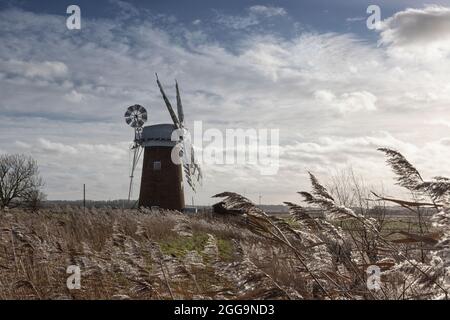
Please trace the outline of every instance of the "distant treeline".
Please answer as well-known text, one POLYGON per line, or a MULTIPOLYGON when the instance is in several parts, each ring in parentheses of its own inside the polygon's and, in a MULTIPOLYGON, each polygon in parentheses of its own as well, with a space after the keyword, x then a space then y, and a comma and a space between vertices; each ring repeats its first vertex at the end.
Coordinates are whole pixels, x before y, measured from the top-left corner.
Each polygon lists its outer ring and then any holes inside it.
MULTIPOLYGON (((138 208, 138 200, 132 200, 118 199, 116 200, 86 200, 85 204, 86 208, 97 208, 128 209, 138 208)), ((83 200, 48 200, 43 202, 43 207, 63 207, 67 206, 76 207, 83 207, 83 200)), ((283 205, 258 205, 261 209, 270 214, 288 214, 289 212, 288 207, 283 205)), ((390 206, 382 208, 388 216, 408 216, 412 213, 399 206, 390 206)), ((310 207, 312 208, 307 208, 308 213, 314 216, 318 216, 322 213, 320 209, 310 207)), ((212 210, 212 206, 197 205, 196 208, 201 211, 208 211, 212 210)), ((380 208, 375 207, 370 210, 374 216, 380 208)), ((423 210, 423 215, 428 215, 428 214, 427 210, 423 210)), ((358 210, 358 208, 353 208, 354 210, 358 210)))
MULTIPOLYGON (((138 200, 133 200, 117 199, 115 200, 86 200, 85 204, 86 208, 98 208, 129 209, 138 208, 138 200)), ((84 207, 83 200, 48 200, 43 203, 43 206, 48 208, 53 207, 63 207, 67 206, 76 207, 84 207)), ((194 206, 200 209, 210 209, 210 206, 194 206)))
MULTIPOLYGON (((125 208, 123 209, 137 208, 138 204, 137 200, 115 199, 117 200, 86 200, 86 208, 112 208, 116 209, 125 208)), ((83 200, 48 200, 43 203, 43 207, 54 207, 56 206, 61 207, 68 206, 79 207, 83 207, 83 200)), ((271 213, 288 213, 288 207, 281 205, 260 205, 259 207, 265 211, 271 213)), ((196 207, 199 209, 205 209, 207 210, 213 208, 210 206, 198 205, 194 207, 196 207)))
MULTIPOLYGON (((117 200, 99 200, 101 201, 93 200, 86 200, 85 204, 86 208, 111 208, 118 209, 122 208, 126 209, 135 208, 137 207, 137 200, 129 200, 131 201, 119 199, 117 200)), ((48 200, 42 203, 44 207, 63 207, 67 206, 80 207, 84 207, 84 203, 83 200, 48 200)))

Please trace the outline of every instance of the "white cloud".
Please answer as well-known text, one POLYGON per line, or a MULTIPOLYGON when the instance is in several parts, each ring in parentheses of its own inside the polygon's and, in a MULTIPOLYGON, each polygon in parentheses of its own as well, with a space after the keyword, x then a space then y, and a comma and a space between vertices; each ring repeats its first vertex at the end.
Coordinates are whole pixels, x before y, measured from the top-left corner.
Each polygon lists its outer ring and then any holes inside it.
POLYGON ((249 27, 258 25, 266 19, 270 19, 270 18, 286 16, 287 14, 286 9, 279 7, 266 6, 260 5, 256 5, 248 8, 246 15, 228 15, 219 13, 216 22, 220 23, 229 28, 235 29, 237 30, 241 29, 245 29, 249 27))
POLYGON ((359 91, 347 93, 343 93, 338 97, 333 93, 329 91, 325 90, 319 90, 314 93, 315 98, 324 104, 332 109, 335 109, 339 111, 339 113, 346 114, 351 112, 364 111, 372 111, 376 110, 376 104, 377 98, 371 93, 367 91, 359 91))
POLYGON ((16 144, 19 148, 32 150, 35 154, 46 154, 50 152, 60 155, 79 155, 82 157, 86 155, 98 153, 104 156, 119 158, 123 157, 127 155, 127 144, 122 143, 108 144, 98 144, 86 143, 66 144, 49 140, 44 138, 39 138, 32 143, 32 144, 21 141, 16 141, 16 144))
MULTIPOLYGON (((450 129, 450 120, 439 119, 435 119, 437 120, 432 120, 427 122, 427 124, 442 126, 449 127, 450 129)), ((448 118, 450 119, 450 117, 448 118)))
POLYGON ((421 56, 427 59, 432 59, 438 57, 446 57, 450 52, 450 8, 439 6, 429 5, 422 9, 415 9, 411 8, 398 12, 381 23, 380 30, 380 43, 390 46, 390 52, 397 56, 405 58, 416 58, 421 56))
MULTIPOLYGON (((382 147, 386 147, 400 151, 421 173, 425 179, 430 179, 435 176, 448 174, 445 168, 450 167, 450 159, 448 153, 449 139, 445 138, 425 143, 419 147, 412 141, 407 142, 397 138, 387 132, 382 131, 366 136, 351 137, 333 136, 322 136, 313 141, 304 142, 300 141, 293 142, 283 147, 283 164, 286 175, 299 176, 298 169, 299 163, 304 162, 308 163, 307 169, 316 173, 325 181, 333 171, 340 170, 350 167, 363 176, 367 183, 375 186, 383 183, 383 188, 387 188, 384 192, 394 192, 394 194, 403 194, 404 190, 394 186, 394 175, 385 161, 384 154, 375 149, 382 147), (436 159, 440 159, 437 166, 436 159)), ((309 188, 306 183, 304 188, 309 188)))
POLYGON ((229 15, 219 14, 217 18, 216 22, 230 28, 238 30, 247 28, 251 26, 257 25, 259 24, 259 20, 255 15, 239 16, 233 16, 229 15))
POLYGON ((287 14, 286 10, 284 8, 278 7, 267 6, 259 5, 254 5, 256 6, 251 6, 249 9, 250 12, 258 15, 262 15, 267 17, 278 16, 283 16, 287 14))
MULTIPOLYGON (((42 138, 33 138, 27 142, 16 141, 14 152, 31 154, 37 161, 40 168, 40 173, 44 177, 46 190, 49 194, 49 199, 78 199, 82 185, 87 183, 88 199, 102 199, 125 198, 129 177, 128 143, 120 142, 113 144, 71 143, 64 143, 42 138)), ((137 169, 136 176, 138 181, 140 173, 137 169)), ((9 148, 8 152, 13 151, 9 148)))
POLYGON ((17 146, 18 147, 22 149, 27 149, 31 148, 31 145, 22 141, 16 141, 15 143, 17 146))
POLYGON ((82 94, 75 90, 72 90, 71 92, 64 95, 64 97, 68 102, 77 103, 81 102, 84 98, 85 100, 85 95, 82 94))
POLYGON ((61 78, 67 75, 68 71, 67 67, 64 63, 57 61, 47 61, 39 62, 33 61, 29 62, 25 61, 13 60, 0 60, 0 69, 4 72, 15 76, 19 76, 31 79, 40 78, 48 80, 52 80, 61 78))
MULTIPOLYGON (((78 151, 76 148, 59 143, 52 142, 46 139, 42 138, 38 139, 38 144, 43 152, 52 152, 60 154, 63 154, 74 155, 78 153, 78 151)), ((20 141, 19 144, 20 146, 20 141)))
MULTIPOLYGON (((308 169, 326 177, 328 170, 341 164, 351 164, 376 183, 389 175, 382 155, 374 150, 380 146, 391 146, 405 153, 427 175, 449 175, 448 125, 438 125, 435 121, 450 121, 447 110, 450 103, 450 60, 439 54, 427 63, 416 63, 393 56, 390 51, 405 46, 400 42, 387 42, 381 48, 362 41, 353 35, 344 34, 304 32, 290 39, 269 36, 266 32, 245 33, 232 44, 233 50, 218 41, 211 42, 202 33, 207 23, 195 26, 195 34, 189 29, 166 30, 156 27, 152 17, 138 15, 127 24, 108 19, 91 20, 85 16, 86 32, 68 37, 62 17, 17 11, 0 11, 1 42, 0 58, 0 149, 6 152, 30 152, 38 159, 50 198, 80 198, 80 185, 87 181, 91 196, 98 199, 126 197, 129 172, 128 148, 133 136, 132 130, 123 122, 124 109, 131 104, 140 103, 149 111, 149 124, 170 121, 154 79, 154 71, 158 73, 172 99, 174 91, 173 78, 179 81, 188 128, 194 120, 202 120, 206 128, 279 128, 282 148, 279 173, 272 177, 262 177, 256 167, 205 167, 205 186, 199 193, 197 202, 211 203, 210 195, 226 190, 256 195, 261 192, 266 202, 297 201, 295 191, 309 188, 306 173, 308 169)), ((265 15, 248 12, 247 16, 253 15, 258 23, 263 23, 265 15)))
POLYGON ((116 6, 120 9, 123 16, 121 18, 126 17, 126 18, 134 16, 138 16, 139 12, 139 11, 136 7, 129 3, 125 1, 119 0, 108 0, 110 3, 116 6))

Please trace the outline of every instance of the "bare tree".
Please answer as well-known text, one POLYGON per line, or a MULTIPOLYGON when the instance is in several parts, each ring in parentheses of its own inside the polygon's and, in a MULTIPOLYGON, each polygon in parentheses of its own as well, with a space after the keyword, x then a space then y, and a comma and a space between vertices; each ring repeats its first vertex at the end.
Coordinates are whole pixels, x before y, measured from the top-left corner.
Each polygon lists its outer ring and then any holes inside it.
MULTIPOLYGON (((368 186, 364 178, 356 174, 351 166, 337 171, 332 175, 327 188, 337 204, 351 209, 365 218, 374 218, 377 222, 375 225, 378 231, 382 231, 386 225, 386 216, 387 210, 385 201, 379 199, 373 200, 371 192, 373 186, 368 186)), ((353 239, 354 243, 361 255, 369 260, 366 262, 374 263, 378 258, 379 233, 366 228, 359 220, 347 221, 346 225, 342 220, 340 226, 344 228, 353 239)))
POLYGON ((385 222, 386 214, 386 201, 379 199, 373 199, 373 191, 379 192, 383 192, 383 185, 379 188, 375 188, 375 186, 369 185, 363 177, 355 173, 354 169, 350 166, 337 171, 330 176, 330 181, 326 186, 335 200, 340 205, 354 209, 359 213, 364 216, 375 218, 381 226, 385 222))
POLYGON ((45 196, 39 189, 44 185, 39 173, 37 162, 31 157, 20 154, 7 154, 5 155, 0 155, 0 208, 16 206, 20 204, 30 205, 35 208, 45 196))

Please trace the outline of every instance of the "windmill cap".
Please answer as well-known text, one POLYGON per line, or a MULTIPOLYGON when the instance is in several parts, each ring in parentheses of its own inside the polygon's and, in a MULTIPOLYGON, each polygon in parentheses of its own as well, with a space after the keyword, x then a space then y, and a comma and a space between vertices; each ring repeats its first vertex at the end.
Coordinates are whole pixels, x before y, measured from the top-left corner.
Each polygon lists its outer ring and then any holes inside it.
POLYGON ((173 147, 176 143, 176 141, 172 141, 171 139, 173 131, 177 129, 175 125, 171 124, 154 124, 156 125, 144 126, 142 134, 142 144, 144 147, 155 146, 164 146, 173 147))

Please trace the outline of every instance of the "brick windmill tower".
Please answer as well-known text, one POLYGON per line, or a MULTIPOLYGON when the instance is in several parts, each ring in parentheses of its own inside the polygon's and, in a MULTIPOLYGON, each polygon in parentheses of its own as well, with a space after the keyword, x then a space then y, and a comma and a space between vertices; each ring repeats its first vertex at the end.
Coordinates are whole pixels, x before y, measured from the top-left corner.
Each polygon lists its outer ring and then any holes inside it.
POLYGON ((202 176, 200 168, 195 160, 193 147, 186 138, 189 136, 184 124, 184 115, 178 85, 176 81, 177 115, 174 111, 170 102, 167 97, 157 76, 156 75, 158 85, 166 106, 172 119, 173 123, 156 124, 142 127, 147 119, 146 109, 139 105, 135 105, 128 108, 125 114, 126 123, 135 129, 135 139, 131 148, 134 152, 130 179, 129 200, 131 196, 134 170, 142 153, 144 154, 142 169, 139 203, 139 207, 159 207, 164 209, 181 210, 185 207, 183 181, 183 173, 190 187, 195 191, 197 183, 201 183, 202 176))

